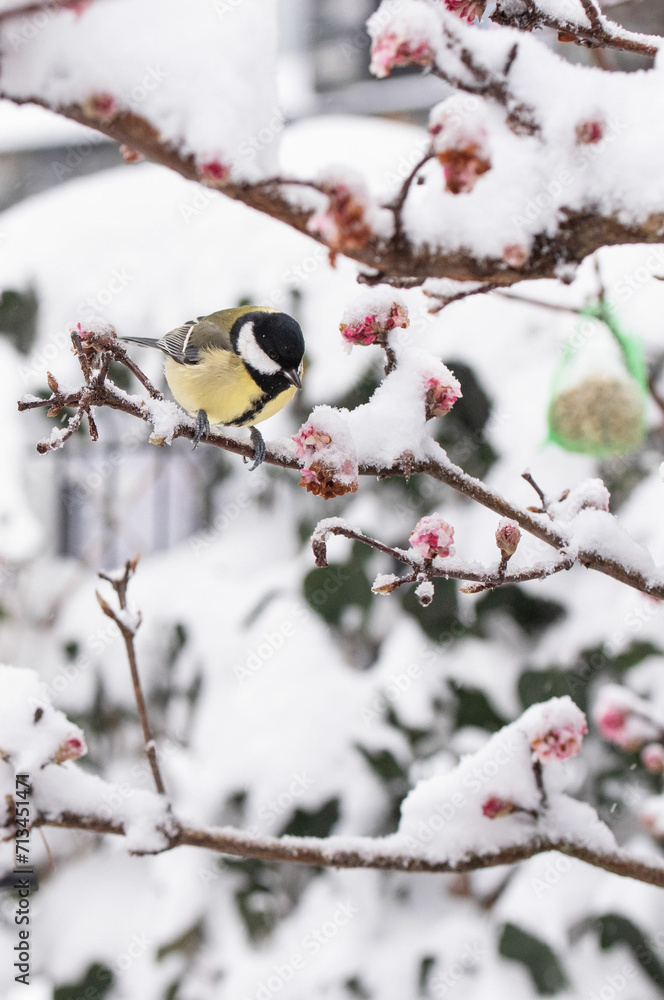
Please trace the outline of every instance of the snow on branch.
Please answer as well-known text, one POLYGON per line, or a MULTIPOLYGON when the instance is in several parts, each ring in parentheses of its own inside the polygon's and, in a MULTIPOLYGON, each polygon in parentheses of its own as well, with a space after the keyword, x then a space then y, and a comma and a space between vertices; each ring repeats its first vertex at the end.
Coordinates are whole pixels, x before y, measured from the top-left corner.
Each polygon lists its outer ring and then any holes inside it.
MULTIPOLYGON (((181 74, 197 53, 178 51, 176 66, 154 37, 140 60, 131 46, 121 67, 110 63, 108 33, 136 34, 110 2, 77 9, 80 16, 55 8, 31 45, 12 44, 8 33, 23 22, 17 17, 1 22, 5 48, 0 82, 0 95, 17 103, 34 102, 98 130, 121 143, 129 160, 145 157, 292 226, 328 247, 332 258, 340 252, 370 269, 369 279, 411 285, 436 277, 506 286, 520 280, 561 275, 603 245, 661 242, 664 232, 664 143, 651 109, 658 106, 663 68, 658 65, 642 74, 620 74, 569 64, 528 32, 549 24, 581 44, 618 47, 655 56, 662 39, 625 33, 604 16, 594 0, 500 0, 492 16, 498 30, 487 32, 468 22, 483 11, 484 3, 423 0, 385 0, 369 21, 373 72, 382 78, 401 65, 417 65, 445 79, 459 94, 431 110, 431 145, 403 183, 380 205, 362 179, 331 171, 315 178, 289 177, 279 171, 275 143, 250 158, 241 152, 273 111, 268 57, 262 74, 248 73, 239 54, 202 63, 199 94, 181 74), (252 82, 240 101, 235 77, 252 82), (145 77, 146 58, 157 64, 145 77)), ((269 27, 248 4, 237 9, 227 39, 203 0, 196 0, 191 13, 211 45, 230 45, 236 53, 261 50, 269 27), (253 32, 251 47, 234 44, 235 32, 253 32)), ((154 17, 154 0, 137 0, 138 18, 154 17)))
MULTIPOLYGON (((82 732, 39 696, 39 676, 32 670, 1 666, 0 673, 4 697, 0 713, 0 791, 13 789, 17 772, 30 790, 31 826, 50 826, 124 836, 128 850, 136 855, 158 853, 187 845, 243 857, 342 868, 369 868, 410 872, 458 872, 517 862, 543 852, 556 850, 608 871, 664 887, 664 863, 636 858, 618 850, 611 833, 591 808, 564 795, 560 762, 579 752, 586 727, 585 717, 567 696, 532 706, 515 722, 496 733, 478 753, 465 757, 453 772, 420 781, 404 800, 398 832, 384 838, 356 837, 304 838, 255 836, 233 828, 201 828, 180 823, 165 795, 137 789, 127 791, 79 769, 73 761, 87 751, 82 732)), ((10 794, 0 796, 0 825, 7 840, 23 832, 26 820, 15 815, 10 794)), ((111 575, 111 583, 126 586, 132 570, 111 575)), ((118 623, 124 636, 123 618, 118 623)))
MULTIPOLYGON (((539 508, 523 509, 451 462, 429 433, 428 420, 446 415, 462 392, 454 375, 437 359, 420 350, 401 350, 389 334, 407 323, 403 305, 396 302, 384 310, 385 291, 366 290, 344 316, 342 335, 348 344, 381 343, 387 355, 387 374, 369 402, 351 411, 318 405, 293 440, 267 444, 266 463, 299 471, 301 487, 325 499, 357 491, 361 477, 405 477, 421 473, 447 485, 505 519, 495 539, 501 553, 498 566, 486 568, 450 558, 452 551, 426 541, 450 528, 443 522, 415 526, 411 551, 392 548, 358 532, 347 535, 390 555, 410 568, 411 574, 377 585, 377 592, 386 593, 406 583, 417 583, 425 604, 431 596, 431 580, 437 577, 465 580, 487 590, 506 583, 540 579, 568 569, 575 563, 600 572, 657 599, 664 600, 664 571, 655 565, 650 555, 622 529, 609 510, 609 494, 601 480, 588 480, 557 498, 547 498, 527 474, 542 503, 539 508), (507 564, 518 543, 517 532, 527 532, 556 550, 557 558, 508 572, 507 564)), ((65 407, 75 410, 64 427, 56 427, 36 445, 41 455, 61 448, 86 418, 93 442, 99 437, 92 410, 105 406, 137 418, 152 426, 149 442, 162 447, 181 437, 194 441, 195 419, 162 396, 119 343, 114 328, 78 324, 71 337, 85 381, 77 391, 62 391, 53 373, 47 374, 51 397, 24 396, 17 405, 20 411, 47 407, 49 416, 57 416, 65 407), (111 359, 130 369, 147 391, 147 398, 122 391, 107 377, 111 359)), ((210 430, 200 441, 249 459, 255 451, 245 431, 226 428, 210 430)), ((333 526, 324 521, 315 537, 316 554, 322 565, 326 534, 353 532, 347 525, 333 526)))
POLYGON ((554 5, 550 2, 543 4, 536 0, 498 0, 490 18, 496 25, 509 26, 528 31, 538 28, 551 28, 557 31, 560 42, 571 42, 590 48, 609 48, 636 53, 651 58, 656 57, 663 40, 657 36, 628 31, 602 14, 599 4, 592 0, 559 0, 554 5))

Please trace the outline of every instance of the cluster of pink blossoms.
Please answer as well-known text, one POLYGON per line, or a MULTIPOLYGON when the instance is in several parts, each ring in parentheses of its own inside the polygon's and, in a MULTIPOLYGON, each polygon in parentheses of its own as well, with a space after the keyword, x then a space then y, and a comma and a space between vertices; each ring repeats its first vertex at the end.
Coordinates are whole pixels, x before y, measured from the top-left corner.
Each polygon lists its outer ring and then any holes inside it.
POLYGON ((376 312, 371 313, 351 322, 341 322, 339 327, 343 340, 350 345, 371 345, 378 340, 384 342, 388 333, 395 328, 405 328, 410 324, 407 310, 403 304, 395 302, 390 307, 387 316, 382 316, 376 312))
POLYGON ((587 733, 587 725, 584 720, 583 725, 578 727, 568 726, 553 729, 531 740, 530 746, 533 752, 533 758, 541 762, 546 762, 552 760, 564 760, 579 753, 581 749, 583 736, 587 733))
POLYGON ((372 45, 370 70, 377 78, 384 78, 389 76, 391 70, 397 67, 411 65, 430 66, 434 60, 434 53, 428 41, 409 41, 393 31, 387 31, 376 39, 372 45))
POLYGON ((442 0, 444 7, 449 11, 461 19, 471 23, 477 18, 481 20, 486 6, 486 0, 442 0))
POLYGON ((420 519, 409 537, 410 543, 414 550, 426 560, 432 559, 436 556, 446 557, 454 554, 454 528, 445 521, 437 514, 433 514, 420 519))
POLYGON ((460 394, 455 387, 447 385, 434 376, 427 376, 425 380, 425 395, 426 417, 428 419, 444 416, 449 412, 460 397, 460 394))
POLYGON ((432 148, 443 169, 447 190, 454 195, 472 192, 479 178, 491 168, 486 112, 484 105, 479 99, 474 99, 469 108, 467 100, 456 95, 435 106, 430 113, 428 130, 432 138, 432 148))
POLYGON ((336 427, 333 435, 310 419, 292 439, 295 445, 297 455, 304 461, 299 485, 314 495, 329 499, 351 492, 356 492, 359 487, 357 461, 352 443, 347 433, 340 427, 336 427))
POLYGON ((308 227, 310 231, 319 235, 330 249, 332 264, 337 253, 361 248, 365 246, 373 234, 372 228, 367 219, 369 200, 367 193, 360 186, 341 182, 324 185, 329 199, 327 208, 314 214, 309 220, 308 227))
POLYGON ((331 442, 331 436, 325 432, 317 428, 311 423, 306 423, 292 439, 295 443, 297 456, 308 462, 318 451, 328 446, 331 442))
MULTIPOLYGON (((579 753, 582 746, 583 736, 588 732, 586 716, 569 697, 553 698, 547 703, 531 706, 514 726, 521 731, 531 752, 531 762, 538 767, 551 762, 565 760, 579 753)), ((514 812, 530 813, 533 817, 537 816, 537 811, 496 795, 490 795, 482 804, 482 813, 486 818, 491 819, 502 817, 514 812)))

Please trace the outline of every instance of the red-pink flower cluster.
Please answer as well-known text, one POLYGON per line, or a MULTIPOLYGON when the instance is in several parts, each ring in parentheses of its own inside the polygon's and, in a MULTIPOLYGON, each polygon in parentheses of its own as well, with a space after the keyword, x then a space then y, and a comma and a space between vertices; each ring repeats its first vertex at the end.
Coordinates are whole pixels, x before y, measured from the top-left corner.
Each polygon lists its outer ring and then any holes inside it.
POLYGON ((434 514, 421 518, 408 538, 410 543, 417 553, 427 560, 432 559, 436 556, 446 557, 454 554, 454 528, 442 519, 438 514, 434 514))
POLYGON ((369 200, 367 194, 359 187, 340 182, 325 185, 325 191, 329 198, 328 204, 325 209, 314 214, 308 221, 308 227, 310 231, 319 235, 331 250, 332 264, 337 253, 363 248, 374 233, 367 219, 369 200))
POLYGON ((372 45, 370 70, 377 78, 384 78, 390 75, 391 70, 397 67, 411 65, 430 66, 434 59, 434 54, 429 42, 424 40, 414 41, 409 40, 394 31, 386 31, 374 40, 372 45))
POLYGON ((450 412, 453 406, 460 397, 460 394, 455 387, 446 384, 442 382, 437 378, 433 376, 427 376, 425 379, 425 393, 426 419, 443 416, 450 412))
POLYGON ((403 304, 395 302, 391 305, 387 317, 382 317, 376 313, 371 313, 354 322, 349 323, 341 322, 339 328, 343 339, 350 345, 370 345, 379 340, 383 341, 388 333, 395 328, 405 328, 410 324, 407 309, 403 304))
POLYGON ((553 760, 563 760, 580 753, 583 735, 587 732, 587 725, 584 720, 579 726, 565 726, 553 728, 542 735, 532 738, 530 744, 533 754, 533 758, 542 762, 553 760))
POLYGON ((456 96, 448 99, 433 108, 430 115, 429 124, 433 150, 443 169, 447 190, 453 194, 470 193, 481 176, 491 168, 485 111, 482 103, 478 99, 468 107, 456 96))
POLYGON ((333 498, 351 492, 356 492, 359 486, 357 464, 353 443, 339 416, 332 417, 332 434, 323 425, 330 420, 331 415, 329 411, 321 417, 323 427, 310 419, 293 438, 297 454, 303 461, 304 465, 301 471, 300 485, 310 492, 325 499, 333 498))
POLYGON ((493 819, 503 817, 512 813, 518 809, 513 802, 494 796, 487 799, 482 806, 482 812, 485 817, 489 819, 493 819))
POLYGON ((477 18, 482 18, 486 5, 486 0, 442 0, 446 9, 461 19, 471 23, 477 18))
POLYGON ((317 452, 323 449, 330 444, 332 439, 330 435, 323 431, 317 428, 311 423, 306 423, 292 439, 295 443, 297 456, 307 461, 317 452))

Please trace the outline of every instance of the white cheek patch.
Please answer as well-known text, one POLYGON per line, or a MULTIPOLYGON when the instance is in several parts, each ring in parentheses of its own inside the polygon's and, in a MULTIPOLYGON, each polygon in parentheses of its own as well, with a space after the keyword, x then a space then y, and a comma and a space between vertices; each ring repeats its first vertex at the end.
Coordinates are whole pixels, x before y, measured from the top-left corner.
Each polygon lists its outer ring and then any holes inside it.
POLYGON ((280 365, 266 354, 258 344, 255 339, 253 322, 249 321, 242 326, 238 337, 237 346, 238 354, 248 365, 262 374, 275 374, 281 371, 280 365))

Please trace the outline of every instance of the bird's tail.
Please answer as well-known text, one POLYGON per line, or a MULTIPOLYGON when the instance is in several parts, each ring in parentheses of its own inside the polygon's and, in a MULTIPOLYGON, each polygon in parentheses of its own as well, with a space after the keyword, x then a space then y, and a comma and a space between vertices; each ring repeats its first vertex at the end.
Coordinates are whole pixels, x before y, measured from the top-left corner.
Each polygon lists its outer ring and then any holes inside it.
POLYGON ((124 336, 119 338, 120 340, 137 344, 146 347, 160 349, 164 348, 160 340, 152 338, 137 337, 131 336, 124 336))

